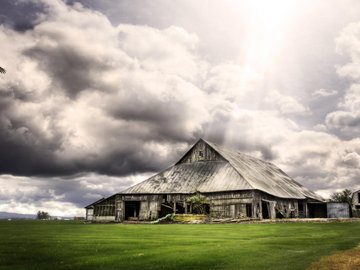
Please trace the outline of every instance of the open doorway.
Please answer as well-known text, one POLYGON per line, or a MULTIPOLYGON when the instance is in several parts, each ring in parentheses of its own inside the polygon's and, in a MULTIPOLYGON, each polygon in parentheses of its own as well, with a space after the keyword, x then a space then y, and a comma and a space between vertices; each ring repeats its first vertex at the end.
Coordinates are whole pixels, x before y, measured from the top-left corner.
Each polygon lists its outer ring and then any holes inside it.
POLYGON ((167 215, 168 214, 174 213, 173 212, 173 207, 170 203, 166 202, 163 202, 161 205, 161 209, 159 215, 159 217, 163 217, 167 215))
POLYGON ((246 206, 246 217, 252 217, 252 204, 251 203, 247 203, 246 206))
POLYGON ((183 214, 185 213, 185 209, 184 204, 183 202, 177 202, 176 205, 176 214, 183 214))
POLYGON ((298 201, 298 217, 301 218, 305 218, 306 216, 305 210, 304 208, 304 204, 301 200, 299 203, 298 201))
POLYGON ((137 219, 139 218, 140 206, 140 201, 125 201, 125 220, 137 219))
POLYGON ((270 206, 269 207, 269 202, 262 201, 262 218, 264 219, 268 219, 270 218, 269 214, 269 210, 270 206))
POLYGON ((308 206, 309 216, 311 218, 326 218, 327 216, 327 210, 326 203, 308 203, 307 206, 308 206))

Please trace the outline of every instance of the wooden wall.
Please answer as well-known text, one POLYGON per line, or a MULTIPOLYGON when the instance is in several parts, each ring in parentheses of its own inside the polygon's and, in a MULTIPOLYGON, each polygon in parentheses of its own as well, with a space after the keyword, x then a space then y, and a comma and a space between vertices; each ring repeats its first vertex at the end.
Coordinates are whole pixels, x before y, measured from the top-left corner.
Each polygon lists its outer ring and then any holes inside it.
POLYGON ((212 161, 223 160, 223 159, 218 153, 213 150, 206 144, 201 141, 195 145, 179 162, 180 163, 191 163, 199 161, 212 161))
MULTIPOLYGON (((299 204, 302 204, 303 211, 306 213, 306 200, 283 199, 272 196, 256 190, 244 190, 242 191, 222 192, 201 194, 208 198, 210 211, 210 217, 215 218, 243 218, 247 217, 263 219, 263 213, 268 213, 268 218, 284 217, 286 218, 295 217, 299 217, 299 204), (264 207, 268 210, 264 212, 264 207)), ((106 220, 111 220, 121 222, 125 220, 125 206, 126 202, 134 202, 140 207, 136 217, 131 217, 137 220, 153 220, 158 218, 162 207, 166 206, 170 212, 174 212, 179 211, 180 207, 188 213, 189 208, 186 202, 187 198, 195 194, 139 194, 127 195, 117 194, 103 201, 97 205, 94 205, 93 220, 97 221, 106 220)))
POLYGON ((86 210, 86 220, 91 221, 115 221, 115 212, 116 214, 115 207, 115 196, 111 196, 105 200, 102 200, 102 201, 98 203, 88 207, 86 210))
MULTIPOLYGON (((210 202, 210 216, 213 218, 243 218, 248 217, 248 214, 246 208, 247 203, 251 208, 256 198, 254 191, 240 191, 236 192, 229 192, 215 193, 203 194, 208 198, 210 202)), ((254 217, 254 211, 252 208, 250 217, 254 217)))
POLYGON ((353 193, 352 200, 352 213, 353 217, 360 217, 360 191, 357 191, 353 193))

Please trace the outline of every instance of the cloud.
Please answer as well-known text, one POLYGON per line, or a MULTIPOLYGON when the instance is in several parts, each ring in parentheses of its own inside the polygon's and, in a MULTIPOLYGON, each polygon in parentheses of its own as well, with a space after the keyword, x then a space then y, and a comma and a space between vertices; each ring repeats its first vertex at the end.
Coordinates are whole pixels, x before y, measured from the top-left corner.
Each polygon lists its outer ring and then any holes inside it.
POLYGON ((313 188, 315 190, 322 190, 329 189, 335 190, 347 188, 352 189, 358 189, 360 186, 358 180, 360 174, 360 170, 358 166, 358 156, 360 152, 360 141, 358 138, 347 141, 343 141, 333 135, 327 133, 315 131, 301 131, 293 134, 283 143, 277 145, 273 148, 281 154, 275 162, 291 176, 298 180, 306 186, 313 188))
POLYGON ((360 123, 360 114, 358 113, 351 112, 347 111, 336 111, 331 113, 330 112, 327 116, 326 121, 327 126, 331 128, 337 128, 344 132, 350 131, 354 131, 354 132, 358 130, 360 123))
POLYGON ((194 34, 189 33, 182 28, 174 26, 171 26, 163 30, 160 30, 146 26, 126 25, 122 24, 117 27, 120 43, 120 47, 131 57, 137 59, 145 70, 150 70, 159 71, 168 74, 173 74, 188 79, 195 79, 198 74, 199 64, 197 63, 199 60, 194 53, 198 46, 198 37, 194 34))
POLYGON ((316 98, 328 97, 333 96, 339 93, 337 92, 339 91, 326 89, 320 88, 322 89, 319 89, 313 92, 312 95, 313 96, 316 98))
POLYGON ((307 108, 291 96, 287 96, 282 94, 277 91, 271 91, 266 98, 266 102, 276 106, 280 113, 285 114, 296 114, 301 115, 299 114, 305 115, 310 113, 310 112, 309 108, 307 108))
POLYGON ((336 40, 336 50, 339 54, 344 55, 350 58, 351 62, 348 63, 337 68, 337 73, 341 76, 350 78, 356 80, 360 79, 360 62, 359 64, 360 58, 360 38, 359 40, 360 32, 360 22, 355 22, 357 23, 352 23, 345 27, 341 32, 339 36, 336 40))
POLYGON ((8 27, 22 32, 33 28, 37 21, 38 15, 40 13, 43 11, 43 7, 42 2, 18 0, 13 1, 2 1, 2 11, 0 15, 0 23, 8 27))
POLYGON ((340 35, 336 40, 337 48, 337 52, 347 57, 351 61, 348 63, 337 67, 337 72, 340 76, 345 77, 351 80, 352 84, 346 91, 342 99, 338 104, 338 110, 329 113, 326 117, 326 125, 330 128, 339 131, 341 135, 347 138, 352 138, 357 137, 360 131, 360 74, 359 70, 360 52, 360 23, 351 23, 342 30, 340 35))
MULTIPOLYGON (((203 19, 212 26, 202 25, 203 32, 193 31, 196 27, 156 22, 163 27, 156 27, 150 23, 134 25, 130 22, 135 18, 128 18, 126 23, 114 24, 104 14, 75 3, 68 4, 57 0, 44 0, 37 3, 36 15, 27 16, 26 28, 21 29, 9 23, 0 26, 0 50, 5 52, 1 63, 8 71, 0 80, 0 154, 1 210, 13 209, 20 212, 35 212, 42 209, 62 215, 71 208, 71 215, 80 213, 83 206, 100 197, 115 193, 147 176, 172 165, 197 138, 201 137, 270 161, 279 166, 305 186, 325 193, 335 189, 359 187, 359 142, 357 138, 359 123, 359 90, 355 65, 358 61, 358 24, 352 24, 343 31, 337 41, 337 50, 350 59, 350 68, 339 66, 337 71, 343 80, 353 80, 353 84, 345 93, 336 85, 313 85, 314 67, 302 59, 309 51, 321 59, 324 55, 302 47, 300 57, 284 45, 284 60, 280 56, 273 69, 262 70, 249 64, 242 44, 243 36, 237 34, 236 12, 227 18, 226 25, 213 21, 213 16, 203 19), (234 43, 222 40, 224 29, 234 43), (325 109, 318 115, 317 107, 325 109)), ((252 32, 245 23, 240 28, 252 32)), ((251 56, 260 61, 256 51, 251 56)), ((292 38, 308 40, 293 34, 292 38)), ((227 14, 225 7, 221 14, 227 14)))
POLYGON ((254 90, 256 91, 256 87, 261 83, 261 75, 255 71, 247 69, 237 64, 229 62, 230 63, 222 63, 217 65, 211 66, 206 77, 204 84, 204 90, 212 94, 218 94, 222 97, 231 101, 244 102, 245 100, 248 101, 257 96, 254 90))
POLYGON ((125 178, 94 174, 83 174, 65 178, 58 177, 50 178, 31 177, 33 178, 7 175, 0 175, 0 211, 9 211, 23 213, 31 213, 36 214, 38 210, 46 211, 53 216, 84 216, 84 206, 103 197, 107 197, 124 189, 130 185, 135 184, 149 176, 149 174, 135 175, 125 178))
POLYGON ((206 109, 207 100, 204 94, 191 80, 198 75, 198 64, 193 51, 196 47, 197 37, 178 27, 171 27, 161 30, 143 26, 132 26, 128 25, 112 26, 105 16, 76 4, 70 7, 59 1, 44 1, 46 13, 35 27, 24 34, 5 28, 0 29, 3 38, 2 49, 8 53, 4 63, 8 70, 7 76, 0 82, 2 107, 0 134, 2 148, 12 155, 1 154, 1 172, 22 175, 68 175, 85 171, 90 171, 108 174, 126 175, 138 171, 155 171, 163 168, 165 161, 172 161, 179 155, 178 151, 183 148, 183 143, 192 141, 200 135, 202 125, 209 116, 206 109), (136 41, 143 45, 135 46, 136 41))

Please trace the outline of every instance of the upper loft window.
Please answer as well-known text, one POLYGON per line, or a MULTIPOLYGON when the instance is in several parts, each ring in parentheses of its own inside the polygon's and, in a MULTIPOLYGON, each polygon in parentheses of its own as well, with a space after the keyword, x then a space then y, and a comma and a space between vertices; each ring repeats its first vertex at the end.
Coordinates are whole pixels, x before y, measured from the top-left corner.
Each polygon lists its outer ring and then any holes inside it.
POLYGON ((202 158, 204 157, 203 151, 199 151, 198 154, 199 157, 202 158))

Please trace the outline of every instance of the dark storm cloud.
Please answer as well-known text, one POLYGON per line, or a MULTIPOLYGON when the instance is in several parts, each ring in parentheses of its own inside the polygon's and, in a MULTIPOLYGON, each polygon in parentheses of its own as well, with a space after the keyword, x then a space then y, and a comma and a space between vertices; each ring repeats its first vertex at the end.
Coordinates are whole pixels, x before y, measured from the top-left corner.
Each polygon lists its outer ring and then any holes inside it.
POLYGON ((32 29, 37 23, 38 19, 38 15, 42 13, 44 9, 44 5, 40 2, 31 1, 7 0, 3 0, 1 3, 0 20, 0 24, 3 24, 17 31, 24 31, 32 29))
POLYGON ((78 6, 68 9, 62 2, 48 1, 46 5, 46 18, 24 36, 16 33, 4 34, 5 41, 10 43, 12 36, 25 39, 10 49, 9 54, 16 61, 1 82, 1 106, 0 146, 2 150, 0 154, 0 173, 20 175, 39 176, 73 175, 80 172, 95 172, 106 175, 128 175, 137 172, 157 171, 174 162, 179 153, 179 145, 194 141, 200 133, 203 119, 207 115, 204 106, 205 97, 200 90, 173 72, 179 65, 177 60, 180 55, 186 65, 194 66, 192 56, 188 51, 195 39, 183 30, 174 27, 161 31, 147 27, 127 28, 118 29, 112 26, 104 16, 78 6), (131 52, 138 58, 131 58, 122 48, 131 49, 131 43, 137 35, 138 30, 153 38, 155 45, 147 44, 142 53, 141 48, 131 52), (161 59, 151 58, 152 46, 155 52, 162 46, 177 53, 173 55, 166 53, 161 59), (165 63, 164 71, 159 72, 155 62, 159 65, 165 63), (189 100, 198 98, 203 101, 191 103, 189 100), (15 71, 16 65, 21 71, 10 77, 15 71), (141 67, 144 62, 147 68, 141 67), (178 41, 183 42, 179 47, 178 41))
POLYGON ((47 48, 41 46, 36 46, 25 51, 24 50, 24 55, 37 60, 42 70, 47 72, 61 88, 66 91, 73 98, 80 92, 94 85, 99 72, 107 68, 107 66, 99 61, 88 55, 84 55, 79 51, 74 48, 62 44, 61 40, 54 41, 59 44, 59 46, 47 48))
MULTIPOLYGON (((64 167, 54 164, 53 151, 59 146, 57 140, 50 142, 43 140, 41 133, 37 133, 35 129, 32 129, 27 117, 22 118, 14 117, 12 113, 14 109, 17 110, 16 105, 10 97, 14 97, 16 100, 16 95, 6 94, 7 95, 0 98, 1 107, 0 108, 0 147, 1 151, 0 158, 0 169, 1 173, 15 173, 21 175, 30 175, 39 173, 48 174, 56 174, 64 170, 64 167)), ((7 93, 5 91, 1 93, 7 93)))
MULTIPOLYGON (((144 141, 138 140, 128 140, 127 146, 120 149, 116 147, 109 145, 112 150, 106 151, 109 153, 92 156, 85 156, 83 160, 71 159, 60 159, 54 153, 60 150, 64 137, 58 136, 50 140, 43 139, 41 134, 36 134, 27 126, 26 122, 13 122, 8 119, 3 119, 8 121, 8 125, 0 129, 0 147, 2 150, 0 156, 0 173, 22 175, 45 175, 49 176, 64 175, 71 175, 80 172, 92 171, 104 174, 117 175, 127 175, 135 172, 140 172, 155 171, 163 168, 164 160, 149 149, 144 149, 144 141)), ((175 161, 177 155, 176 151, 168 154, 166 158, 170 163, 175 161)))

